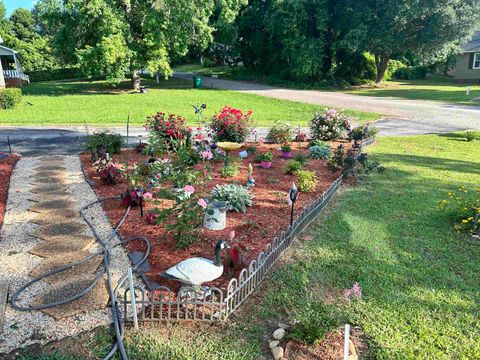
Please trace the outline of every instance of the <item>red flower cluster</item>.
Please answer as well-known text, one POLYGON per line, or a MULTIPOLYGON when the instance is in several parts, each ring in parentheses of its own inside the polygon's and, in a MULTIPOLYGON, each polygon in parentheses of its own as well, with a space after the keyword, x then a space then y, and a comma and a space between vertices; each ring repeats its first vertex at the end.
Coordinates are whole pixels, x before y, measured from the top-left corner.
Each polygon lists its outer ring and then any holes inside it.
POLYGON ((249 132, 249 126, 251 121, 252 111, 242 112, 242 110, 232 108, 228 106, 224 106, 218 113, 213 116, 209 126, 213 133, 216 141, 224 141, 241 143, 245 141, 249 132))
POLYGON ((170 114, 166 118, 166 114, 162 112, 158 112, 154 117, 147 117, 145 128, 149 131, 154 133, 158 136, 162 138, 172 139, 177 140, 182 140, 189 137, 192 128, 188 128, 185 123, 185 119, 182 117, 174 114, 170 114))

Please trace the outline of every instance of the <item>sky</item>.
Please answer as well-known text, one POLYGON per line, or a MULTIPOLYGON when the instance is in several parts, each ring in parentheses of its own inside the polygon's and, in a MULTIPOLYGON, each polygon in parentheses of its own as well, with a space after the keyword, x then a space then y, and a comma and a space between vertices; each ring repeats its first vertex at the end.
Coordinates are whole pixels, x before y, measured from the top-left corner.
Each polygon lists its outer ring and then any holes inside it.
POLYGON ((30 9, 33 7, 36 2, 36 0, 3 0, 7 10, 7 16, 9 16, 13 11, 14 10, 19 7, 22 7, 30 9))

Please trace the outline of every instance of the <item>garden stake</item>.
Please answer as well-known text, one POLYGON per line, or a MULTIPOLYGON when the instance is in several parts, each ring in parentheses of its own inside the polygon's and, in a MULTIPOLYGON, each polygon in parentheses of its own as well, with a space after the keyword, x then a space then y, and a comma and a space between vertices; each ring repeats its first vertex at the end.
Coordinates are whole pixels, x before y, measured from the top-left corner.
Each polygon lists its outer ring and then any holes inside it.
POLYGON ((349 342, 350 330, 350 326, 349 324, 345 324, 344 344, 344 354, 343 358, 344 360, 348 360, 349 358, 349 342))
POLYGON ((127 150, 129 146, 129 128, 130 116, 130 112, 128 113, 127 122, 127 150))
POLYGON ((297 201, 298 195, 299 193, 297 188, 294 182, 292 182, 292 186, 288 194, 288 203, 289 203, 291 207, 290 226, 294 225, 293 224, 293 219, 295 202, 297 201))
POLYGON ((11 144, 9 136, 7 136, 7 140, 9 149, 10 156, 12 153, 11 144))
POLYGON ((136 305, 135 292, 133 278, 132 268, 130 266, 128 269, 128 274, 127 272, 128 278, 130 291, 131 301, 132 311, 134 326, 135 330, 138 330, 138 319, 136 305))

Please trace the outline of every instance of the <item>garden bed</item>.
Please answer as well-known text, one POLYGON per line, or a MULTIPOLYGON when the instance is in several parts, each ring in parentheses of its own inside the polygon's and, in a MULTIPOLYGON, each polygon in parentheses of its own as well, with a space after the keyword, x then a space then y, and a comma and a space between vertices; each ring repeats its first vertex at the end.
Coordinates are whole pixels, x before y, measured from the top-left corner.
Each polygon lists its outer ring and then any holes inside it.
POLYGON ((10 182, 10 178, 14 168, 17 162, 21 157, 17 155, 7 155, 5 158, 3 153, 0 153, 0 230, 2 228, 8 195, 8 191, 10 182))
MULTIPOLYGON (((246 213, 231 211, 227 212, 227 227, 220 231, 211 231, 203 229, 199 241, 182 250, 176 248, 176 240, 172 233, 165 230, 163 226, 148 224, 144 218, 140 218, 139 208, 134 208, 120 231, 122 236, 144 235, 149 239, 152 247, 149 259, 150 268, 145 274, 150 282, 161 284, 175 290, 179 288, 179 283, 161 278, 159 274, 166 269, 187 258, 199 256, 213 259, 213 249, 218 239, 228 240, 231 230, 235 231, 237 240, 245 246, 245 264, 232 271, 227 265, 222 277, 207 285, 225 289, 230 279, 238 274, 238 270, 245 266, 269 245, 274 238, 287 228, 290 222, 290 210, 287 200, 287 194, 296 176, 284 173, 284 167, 288 160, 282 159, 277 144, 256 144, 257 153, 272 151, 274 155, 272 168, 264 169, 254 162, 254 156, 250 155, 240 163, 240 173, 232 178, 224 179, 217 175, 224 164, 221 160, 208 162, 214 177, 206 185, 204 192, 207 197, 215 185, 234 183, 246 185, 248 166, 252 162, 256 184, 252 191, 254 198, 254 205, 247 208, 246 213)), ((340 175, 327 169, 327 161, 310 159, 303 168, 307 170, 316 171, 319 181, 314 191, 307 193, 300 193, 295 209, 297 214, 305 207, 318 198, 340 175)), ((94 182, 92 186, 100 198, 119 195, 125 192, 126 184, 122 181, 115 185, 110 185, 103 182, 95 170, 89 154, 83 153, 81 159, 86 177, 94 182)), ((124 150, 119 154, 113 156, 114 160, 131 167, 136 163, 144 162, 147 157, 132 150, 124 150)), ((123 216, 125 209, 118 200, 111 200, 104 203, 104 210, 113 225, 123 216)), ((293 154, 307 154, 308 143, 292 143, 293 154)), ((133 242, 128 247, 129 252, 144 251, 143 244, 133 242)), ((145 211, 149 211, 152 205, 146 202, 145 211)), ((196 168, 201 168, 204 163, 199 163, 196 168)), ((332 143, 332 149, 340 143, 332 143)), ((253 144, 246 144, 244 149, 253 144)), ((348 149, 349 143, 344 143, 348 149)))

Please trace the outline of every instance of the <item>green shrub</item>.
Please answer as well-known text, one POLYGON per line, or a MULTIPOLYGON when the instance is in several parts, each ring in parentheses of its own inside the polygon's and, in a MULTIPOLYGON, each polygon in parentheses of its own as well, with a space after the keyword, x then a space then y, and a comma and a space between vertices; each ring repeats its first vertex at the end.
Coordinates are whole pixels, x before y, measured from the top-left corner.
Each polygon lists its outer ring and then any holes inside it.
POLYGON ((225 178, 229 178, 233 177, 237 175, 239 171, 239 164, 236 162, 231 162, 227 164, 220 170, 220 173, 221 177, 225 178))
POLYGON ((303 168, 303 164, 300 162, 295 160, 291 160, 287 162, 284 169, 284 172, 288 174, 293 174, 302 169, 303 168))
POLYGON ((249 153, 247 154, 251 154, 255 155, 257 150, 255 146, 248 146, 246 149, 246 151, 249 153))
POLYGON ((300 170, 296 172, 296 173, 298 185, 298 189, 303 192, 310 192, 314 190, 317 184, 318 180, 316 175, 314 171, 302 170, 300 170))
POLYGON ((309 141, 309 147, 318 146, 322 147, 329 146, 330 146, 329 144, 322 140, 318 139, 313 139, 309 141))
POLYGON ((472 231, 476 226, 480 226, 480 218, 478 224, 475 224, 476 214, 480 213, 480 188, 474 189, 470 189, 465 187, 461 187, 457 190, 453 190, 447 193, 445 198, 438 203, 438 207, 444 211, 454 222, 454 228, 457 233, 472 231))
POLYGON ((391 77, 396 78, 394 79, 408 80, 425 79, 427 75, 429 70, 427 66, 409 66, 407 67, 401 67, 395 70, 391 77))
POLYGON ((39 70, 35 71, 31 71, 28 73, 30 78, 30 82, 50 81, 57 80, 74 79, 83 78, 84 76, 79 68, 58 68, 60 69, 39 70))
POLYGON ((391 80, 393 78, 393 74, 400 69, 403 68, 407 67, 408 66, 401 61, 399 60, 390 60, 387 67, 384 78, 385 81, 391 80))
POLYGON ((360 140, 375 136, 378 132, 376 128, 372 126, 367 124, 368 125, 362 125, 358 126, 349 132, 349 135, 348 135, 351 140, 360 140))
POLYGON ((21 102, 22 97, 22 93, 20 89, 14 88, 9 88, 5 89, 0 89, 0 109, 11 109, 13 108, 21 102))
POLYGON ((269 141, 274 143, 281 144, 291 141, 293 136, 292 133, 292 129, 290 125, 286 123, 284 123, 277 121, 274 126, 270 128, 269 132, 266 138, 268 142, 269 141))
POLYGON ((308 157, 312 159, 328 159, 330 156, 331 151, 330 150, 330 146, 327 145, 327 146, 320 147, 322 146, 313 146, 309 148, 309 150, 308 157))
POLYGON ((90 152, 94 160, 98 159, 98 154, 99 150, 103 148, 106 152, 112 154, 119 153, 121 149, 124 144, 123 138, 121 134, 113 133, 106 131, 102 131, 100 132, 95 132, 92 134, 85 137, 83 144, 84 150, 90 152))
POLYGON ((319 140, 334 140, 344 138, 351 129, 351 119, 346 115, 334 109, 329 109, 321 113, 316 113, 310 121, 309 125, 312 138, 319 140))
POLYGON ((480 132, 472 131, 468 131, 466 132, 465 133, 465 137, 466 141, 470 142, 474 140, 480 139, 480 132))
POLYGON ((216 185, 212 192, 212 199, 218 201, 222 202, 226 202, 228 210, 234 210, 240 212, 246 212, 246 206, 252 206, 253 202, 253 196, 248 188, 239 185, 233 184, 226 184, 224 185, 216 185))

